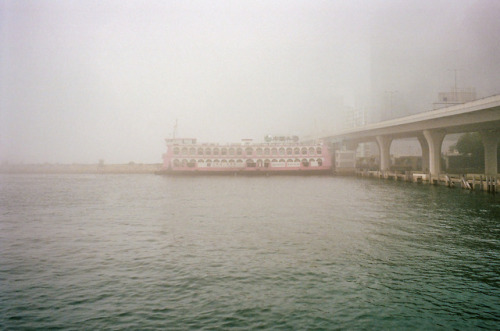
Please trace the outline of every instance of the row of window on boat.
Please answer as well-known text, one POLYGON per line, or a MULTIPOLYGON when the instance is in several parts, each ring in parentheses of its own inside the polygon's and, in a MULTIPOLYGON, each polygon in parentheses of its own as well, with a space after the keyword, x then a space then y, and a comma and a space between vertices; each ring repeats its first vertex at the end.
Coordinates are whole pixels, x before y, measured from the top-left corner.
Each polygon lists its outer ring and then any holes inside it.
POLYGON ((181 159, 174 159, 173 162, 174 167, 188 167, 205 166, 209 167, 213 165, 215 166, 220 165, 226 165, 229 167, 235 166, 240 167, 246 166, 247 167, 268 167, 272 164, 280 163, 284 166, 296 166, 301 165, 306 167, 312 165, 322 166, 324 160, 320 158, 316 159, 310 159, 294 159, 296 160, 290 159, 287 160, 283 159, 276 159, 268 160, 270 159, 261 160, 263 159, 255 160, 249 159, 245 162, 240 159, 236 160, 232 159, 226 160, 224 159, 219 161, 218 159, 213 160, 209 159, 205 160, 201 159, 197 160, 191 159, 192 160, 181 159))
POLYGON ((244 149, 242 148, 203 148, 202 147, 198 148, 190 147, 192 148, 182 147, 184 148, 174 147, 173 151, 173 155, 243 155, 243 150, 246 156, 259 155, 322 155, 322 147, 305 147, 271 148, 256 148, 248 147, 244 149))

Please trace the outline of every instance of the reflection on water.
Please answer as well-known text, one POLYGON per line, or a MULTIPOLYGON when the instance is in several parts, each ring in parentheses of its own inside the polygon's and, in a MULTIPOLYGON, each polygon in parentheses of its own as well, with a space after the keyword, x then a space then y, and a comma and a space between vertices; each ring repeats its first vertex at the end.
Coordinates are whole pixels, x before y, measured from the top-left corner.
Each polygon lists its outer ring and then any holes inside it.
POLYGON ((0 285, 0 328, 33 328, 222 329, 226 328, 341 329, 440 329, 497 328, 500 318, 500 200, 498 196, 446 188, 385 181, 334 177, 202 178, 173 178, 144 175, 18 175, 0 176, 0 285))

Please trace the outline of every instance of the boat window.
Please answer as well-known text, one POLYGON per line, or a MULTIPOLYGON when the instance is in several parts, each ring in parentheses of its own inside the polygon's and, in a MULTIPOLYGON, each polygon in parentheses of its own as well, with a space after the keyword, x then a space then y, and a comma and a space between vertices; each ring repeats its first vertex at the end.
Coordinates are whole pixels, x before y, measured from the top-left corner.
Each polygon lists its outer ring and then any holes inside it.
POLYGON ((270 163, 270 161, 271 160, 267 159, 265 160, 264 161, 264 167, 269 167, 270 163))
POLYGON ((236 152, 238 156, 239 155, 242 155, 242 148, 238 148, 236 152))
POLYGON ((204 163, 204 160, 203 159, 199 159, 198 162, 199 163, 204 163))
POLYGON ((309 154, 314 154, 315 153, 315 149, 312 147, 310 147, 309 150, 309 154))
POLYGON ((179 148, 177 147, 175 147, 173 151, 174 155, 178 155, 179 153, 179 148))
POLYGON ((227 148, 222 148, 221 151, 221 155, 227 155, 227 148))
POLYGON ((272 159, 271 163, 272 161, 273 163, 278 162, 277 159, 272 159))
POLYGON ((253 154, 253 149, 251 147, 247 147, 245 150, 246 155, 248 156, 253 154))
POLYGON ((304 155, 308 154, 307 153, 307 149, 308 148, 304 147, 301 149, 301 153, 304 155))
POLYGON ((263 160, 262 159, 258 159, 257 162, 257 167, 262 167, 263 165, 263 160))
POLYGON ((198 148, 198 155, 203 155, 203 148, 198 148))
POLYGON ((318 154, 322 154, 322 148, 321 147, 317 147, 316 152, 318 154))
POLYGON ((256 164, 254 160, 250 159, 249 159, 246 161, 247 167, 256 167, 256 164))
POLYGON ((300 154, 300 150, 297 146, 295 149, 294 147, 294 153, 295 155, 299 155, 300 154))
POLYGON ((207 155, 211 155, 211 149, 210 148, 206 148, 205 153, 207 155))
POLYGON ((173 164, 175 167, 179 167, 180 165, 180 161, 178 159, 174 159, 173 164))
POLYGON ((309 164, 309 163, 307 159, 303 159, 302 161, 302 165, 304 166, 308 166, 309 164))
POLYGON ((285 155, 285 148, 280 148, 279 151, 280 156, 281 155, 285 155))
POLYGON ((185 146, 183 149, 182 147, 181 153, 182 155, 186 155, 188 152, 188 150, 185 146))
POLYGON ((284 159, 280 159, 279 162, 281 163, 285 163, 285 160, 284 159))
POLYGON ((233 159, 230 159, 229 161, 229 165, 232 166, 234 166, 235 162, 233 159))
POLYGON ((235 155, 235 149, 233 148, 229 148, 229 155, 235 155))
POLYGON ((323 161, 321 160, 323 159, 317 159, 317 162, 319 166, 322 166, 323 161))
POLYGON ((295 159, 294 162, 301 162, 300 159, 295 159))
POLYGON ((273 155, 277 155, 277 149, 276 148, 272 148, 271 152, 272 154, 273 155))
POLYGON ((292 155, 292 148, 287 148, 286 153, 288 155, 292 155))
POLYGON ((189 149, 189 154, 191 155, 195 155, 196 153, 196 149, 193 147, 189 149))
POLYGON ((219 155, 219 149, 218 148, 214 148, 213 151, 213 155, 219 155))
POLYGON ((183 159, 181 163, 182 165, 182 167, 186 167, 187 163, 187 160, 183 159))
POLYGON ((265 148, 264 150, 264 154, 266 155, 270 155, 270 149, 269 148, 265 148))
POLYGON ((259 155, 262 155, 263 151, 262 148, 257 148, 256 152, 258 156, 259 155))
POLYGON ((290 163, 294 162, 293 161, 292 159, 289 159, 285 162, 290 163))

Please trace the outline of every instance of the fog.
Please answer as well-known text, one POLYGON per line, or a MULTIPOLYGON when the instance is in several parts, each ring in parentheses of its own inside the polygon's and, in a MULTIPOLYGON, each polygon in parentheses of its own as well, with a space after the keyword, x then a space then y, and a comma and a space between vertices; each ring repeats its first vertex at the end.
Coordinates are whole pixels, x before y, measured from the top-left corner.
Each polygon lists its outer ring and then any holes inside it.
POLYGON ((463 0, 443 1, 172 1, 0 1, 0 162, 96 163, 101 159, 108 163, 159 163, 165 148, 163 139, 172 136, 174 125, 178 121, 177 136, 197 138, 207 142, 238 142, 242 138, 253 138, 259 141, 267 134, 310 136, 326 135, 347 127, 346 113, 353 109, 365 110, 369 121, 378 121, 390 115, 401 116, 431 110, 439 92, 448 90, 456 84, 460 88, 475 87, 479 98, 500 93, 500 2, 463 0))

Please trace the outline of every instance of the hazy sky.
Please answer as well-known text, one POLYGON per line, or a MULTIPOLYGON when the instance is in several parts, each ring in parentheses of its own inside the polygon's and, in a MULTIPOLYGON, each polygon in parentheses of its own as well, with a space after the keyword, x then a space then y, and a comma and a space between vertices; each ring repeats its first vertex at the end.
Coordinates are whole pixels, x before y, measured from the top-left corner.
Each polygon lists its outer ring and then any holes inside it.
POLYGON ((342 126, 343 105, 365 109, 372 120, 376 120, 388 105, 388 91, 397 91, 392 94, 395 116, 430 110, 438 92, 448 90, 454 85, 454 69, 458 70, 458 87, 475 87, 480 97, 500 93, 500 0, 337 1, 8 1, 0 0, 0 162, 96 163, 101 158, 107 163, 123 163, 130 162, 159 163, 164 149, 164 138, 171 137, 176 119, 178 119, 178 135, 213 142, 236 142, 243 138, 262 139, 265 134, 306 135, 331 132, 342 126))

